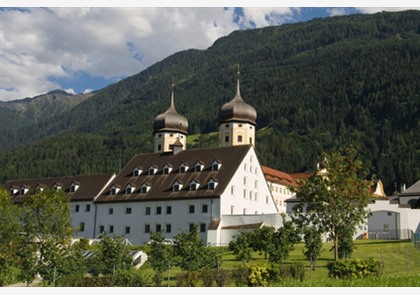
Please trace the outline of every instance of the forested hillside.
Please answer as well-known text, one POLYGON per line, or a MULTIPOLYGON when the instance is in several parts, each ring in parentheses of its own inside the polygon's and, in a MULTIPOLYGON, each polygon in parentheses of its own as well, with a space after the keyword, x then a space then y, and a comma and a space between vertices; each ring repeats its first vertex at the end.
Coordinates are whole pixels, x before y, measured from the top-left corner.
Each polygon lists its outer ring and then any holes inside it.
POLYGON ((116 171, 136 153, 152 152, 152 125, 154 117, 168 107, 172 81, 175 82, 175 108, 189 120, 190 134, 201 134, 189 146, 216 146, 215 135, 204 135, 217 130, 217 115, 221 105, 234 97, 237 65, 240 64, 241 95, 258 111, 256 147, 261 163, 290 173, 312 170, 323 151, 352 145, 358 148, 368 171, 382 180, 388 194, 392 194, 396 185, 405 183, 409 186, 420 178, 420 46, 420 11, 406 11, 402 12, 342 16, 260 29, 237 31, 218 40, 207 50, 187 50, 173 55, 137 74, 105 88, 70 110, 22 128, 0 129, 0 135, 11 149, 0 154, 0 183, 9 179, 116 171))

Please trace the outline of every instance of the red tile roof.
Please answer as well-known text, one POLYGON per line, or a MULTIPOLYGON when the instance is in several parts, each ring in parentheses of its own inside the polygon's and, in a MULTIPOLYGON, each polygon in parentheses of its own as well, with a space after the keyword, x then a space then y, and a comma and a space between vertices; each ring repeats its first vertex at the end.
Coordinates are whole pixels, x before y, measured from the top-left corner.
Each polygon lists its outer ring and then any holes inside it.
POLYGON ((294 178, 289 174, 266 166, 262 166, 262 170, 267 181, 268 181, 288 186, 297 186, 297 184, 294 178))

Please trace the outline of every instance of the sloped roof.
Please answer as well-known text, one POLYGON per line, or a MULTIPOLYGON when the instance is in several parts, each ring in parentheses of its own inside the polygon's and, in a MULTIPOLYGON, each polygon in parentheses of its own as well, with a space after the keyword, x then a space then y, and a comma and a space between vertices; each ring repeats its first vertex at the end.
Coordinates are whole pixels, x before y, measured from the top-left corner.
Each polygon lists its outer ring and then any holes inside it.
POLYGON ((420 180, 418 180, 418 181, 408 188, 403 192, 398 195, 402 197, 407 196, 420 196, 420 180))
POLYGON ((175 154, 171 152, 142 154, 135 155, 121 171, 99 197, 94 201, 99 203, 110 202, 155 201, 160 200, 172 200, 206 198, 217 198, 221 195, 245 156, 251 148, 251 145, 236 146, 188 150, 181 151, 175 154), (112 185, 119 185, 124 188, 129 182, 136 188, 134 192, 127 195, 124 190, 114 195, 110 194, 110 189, 112 185), (156 173, 152 175, 148 175, 148 170, 137 176, 133 176, 132 171, 135 166, 149 167, 153 164, 157 169, 156 173), (195 172, 192 164, 199 161, 204 164, 202 171, 195 172), (172 165, 173 169, 170 174, 162 174, 162 168, 167 164, 172 165), (211 165, 216 158, 221 164, 220 170, 212 171, 211 165), (150 184, 150 190, 146 193, 140 193, 141 184, 146 183, 150 184), (179 168, 182 163, 190 163, 189 169, 184 173, 180 173, 179 168), (190 190, 190 184, 193 179, 201 185, 196 190, 190 190), (213 189, 208 189, 207 184, 212 179, 217 180, 217 186, 213 189), (177 181, 184 186, 178 191, 173 191, 172 186, 177 181))
POLYGON ((267 181, 269 181, 287 186, 297 186, 297 184, 294 178, 289 174, 266 166, 262 166, 262 170, 267 181))
MULTIPOLYGON (((106 185, 114 174, 115 173, 105 173, 105 174, 70 176, 64 176, 45 178, 39 178, 8 181, 3 187, 9 190, 10 187, 19 187, 23 185, 27 187, 31 190, 39 186, 52 189, 54 184, 60 183, 64 192, 69 196, 71 201, 92 201, 101 191, 106 185), (70 192, 70 186, 73 182, 79 184, 79 188, 74 192, 70 192)), ((26 195, 21 195, 18 192, 12 196, 15 202, 22 202, 26 195)))

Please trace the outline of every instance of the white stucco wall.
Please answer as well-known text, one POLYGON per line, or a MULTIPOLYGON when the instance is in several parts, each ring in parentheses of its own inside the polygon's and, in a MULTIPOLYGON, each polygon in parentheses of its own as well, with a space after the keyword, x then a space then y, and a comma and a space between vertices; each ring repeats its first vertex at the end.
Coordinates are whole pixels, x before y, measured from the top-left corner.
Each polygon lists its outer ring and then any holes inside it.
POLYGON ((245 156, 238 169, 227 186, 221 197, 221 215, 244 215, 269 214, 278 213, 278 211, 266 181, 256 154, 254 148, 250 148, 249 152, 245 156))
POLYGON ((71 226, 74 228, 79 229, 81 223, 84 223, 84 231, 77 231, 77 236, 85 238, 94 238, 94 232, 95 210, 95 205, 90 201, 83 202, 71 202, 71 226), (79 206, 79 210, 80 211, 76 212, 76 206, 79 206), (87 206, 90 206, 89 211, 87 211, 87 206))
POLYGON ((111 224, 114 228, 113 235, 124 235, 132 244, 142 244, 147 243, 150 239, 150 233, 145 233, 145 228, 146 224, 150 225, 150 230, 156 233, 156 225, 160 224, 165 238, 172 238, 177 234, 183 231, 188 232, 191 224, 197 224, 200 230, 200 224, 205 223, 205 232, 198 232, 202 240, 207 244, 207 230, 213 217, 218 218, 220 203, 218 199, 200 199, 198 200, 160 201, 150 202, 135 202, 98 204, 97 220, 96 225, 96 235, 99 235, 100 226, 104 226, 104 230, 109 232, 111 224), (166 234, 166 225, 171 224, 171 232, 166 234), (207 205, 208 210, 206 214, 202 212, 203 205, 207 205), (146 215, 146 207, 150 207, 151 210, 150 215, 146 215), (189 213, 190 206, 194 206, 194 213, 189 213), (131 208, 131 214, 126 214, 126 208, 131 208), (166 213, 167 207, 171 207, 171 214, 166 213), (161 207, 161 214, 157 214, 157 207, 161 207), (126 234, 126 227, 130 227, 130 233, 126 234), (113 208, 113 214, 109 214, 109 208, 113 208))

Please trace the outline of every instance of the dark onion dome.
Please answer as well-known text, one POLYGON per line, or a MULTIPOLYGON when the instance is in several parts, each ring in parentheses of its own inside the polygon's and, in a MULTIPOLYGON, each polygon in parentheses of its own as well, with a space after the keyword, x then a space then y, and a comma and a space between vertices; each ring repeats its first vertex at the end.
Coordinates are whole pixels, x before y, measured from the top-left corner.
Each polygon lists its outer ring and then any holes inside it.
POLYGON ((166 131, 173 132, 178 132, 182 133, 186 135, 188 134, 188 122, 186 118, 179 114, 176 110, 174 106, 174 96, 173 91, 171 95, 170 105, 168 109, 163 113, 158 115, 155 119, 153 124, 154 134, 158 132, 166 131))
POLYGON ((223 105, 219 112, 218 120, 218 124, 220 124, 232 121, 237 122, 244 122, 249 123, 255 126, 256 124, 257 113, 255 108, 245 102, 242 98, 240 94, 240 90, 239 79, 237 82, 237 91, 235 97, 229 102, 223 105))

